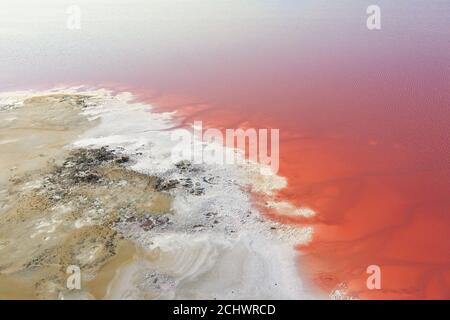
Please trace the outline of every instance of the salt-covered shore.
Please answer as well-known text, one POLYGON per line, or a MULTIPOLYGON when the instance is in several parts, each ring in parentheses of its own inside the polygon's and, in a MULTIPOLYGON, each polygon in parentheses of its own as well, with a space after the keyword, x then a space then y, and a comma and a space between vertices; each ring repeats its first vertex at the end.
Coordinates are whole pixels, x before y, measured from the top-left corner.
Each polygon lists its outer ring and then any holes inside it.
MULTIPOLYGON (((43 92, 16 92, 0 94, 0 116, 2 120, 0 146, 12 154, 22 147, 27 148, 19 154, 27 157, 15 160, 1 159, 2 172, 9 172, 14 162, 22 162, 39 147, 45 161, 35 167, 17 165, 13 173, 2 175, 0 195, 5 202, 0 209, 2 228, 22 227, 20 236, 13 231, 0 235, 0 255, 13 249, 27 251, 27 246, 33 246, 41 255, 34 266, 18 253, 17 259, 0 260, 0 294, 8 295, 8 286, 30 276, 28 271, 35 272, 34 281, 40 285, 40 292, 51 291, 54 295, 42 294, 37 298, 58 298, 155 299, 308 299, 316 297, 303 283, 296 265, 298 253, 293 250, 293 245, 310 241, 312 229, 285 226, 265 219, 252 202, 251 192, 262 194, 268 207, 279 210, 281 214, 303 214, 307 217, 311 212, 271 198, 274 192, 286 185, 285 179, 276 175, 261 175, 259 165, 250 163, 223 166, 171 161, 171 151, 175 142, 171 140, 171 129, 176 126, 171 113, 151 113, 151 106, 136 102, 130 93, 114 94, 108 90, 60 89, 43 92), (26 135, 14 138, 16 118, 30 115, 37 102, 41 110, 32 116, 55 124, 66 137, 58 142, 63 146, 50 152, 55 132, 51 127, 39 140, 53 136, 45 146, 26 135), (95 246, 80 246, 81 252, 70 252, 65 259, 53 259, 51 264, 59 264, 57 270, 49 269, 44 274, 36 271, 44 268, 49 250, 54 255, 64 252, 64 248, 51 251, 66 234, 99 227, 105 238, 95 238, 95 246), (19 223, 14 218, 20 197, 27 189, 43 198, 47 204, 44 210, 52 213, 34 217, 25 212, 19 223), (75 292, 65 289, 63 284, 65 264, 75 265, 84 263, 89 269, 83 279, 83 288, 75 292), (46 119, 44 105, 58 106, 67 110, 46 119), (75 196, 87 199, 84 207, 80 208, 75 196), (59 181, 54 178, 57 173, 65 177, 59 181), (52 279, 52 272, 58 272, 59 276, 52 279), (53 168, 48 168, 48 162, 53 160, 53 168), (95 284, 104 289, 96 292, 95 284)), ((23 290, 37 290, 26 285, 23 290)))

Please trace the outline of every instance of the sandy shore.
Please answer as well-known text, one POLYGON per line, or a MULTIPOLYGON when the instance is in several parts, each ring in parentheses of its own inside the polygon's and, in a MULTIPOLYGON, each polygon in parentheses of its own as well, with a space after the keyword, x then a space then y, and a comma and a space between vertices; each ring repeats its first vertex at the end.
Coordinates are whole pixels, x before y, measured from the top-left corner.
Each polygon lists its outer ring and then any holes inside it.
MULTIPOLYGON (((0 201, 0 298, 67 299, 177 299, 181 298, 204 299, 291 299, 314 298, 313 292, 304 286, 295 264, 296 254, 291 246, 310 240, 312 230, 308 228, 290 228, 264 219, 252 203, 251 195, 245 190, 253 190, 269 198, 275 190, 285 185, 284 179, 277 176, 261 176, 255 164, 224 167, 191 164, 187 161, 170 163, 171 134, 164 129, 173 127, 171 114, 154 114, 148 105, 132 102, 133 97, 126 93, 115 95, 105 90, 89 91, 65 89, 48 92, 4 93, 0 95, 0 201), (71 265, 80 266, 82 278, 81 290, 70 290, 66 285, 66 268, 71 265)), ((297 210, 287 203, 278 204, 282 215, 297 210)), ((271 207, 277 207, 274 199, 266 204, 271 207)))

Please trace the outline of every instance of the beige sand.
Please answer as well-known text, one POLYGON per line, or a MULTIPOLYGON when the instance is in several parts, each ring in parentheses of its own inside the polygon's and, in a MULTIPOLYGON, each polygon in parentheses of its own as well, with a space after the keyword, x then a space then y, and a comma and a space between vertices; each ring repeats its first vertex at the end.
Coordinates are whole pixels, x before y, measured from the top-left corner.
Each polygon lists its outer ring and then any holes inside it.
POLYGON ((75 140, 82 132, 96 124, 80 114, 83 106, 90 97, 81 95, 50 95, 27 99, 22 107, 0 112, 0 204, 0 299, 11 299, 104 298, 111 281, 120 267, 134 258, 137 248, 131 241, 124 239, 114 228, 120 210, 127 210, 135 215, 154 214, 170 212, 171 199, 168 194, 156 191, 157 179, 128 170, 120 162, 124 160, 103 150, 97 152, 85 150, 70 151, 66 146, 75 140), (67 290, 66 281, 69 276, 66 272, 68 265, 78 265, 82 271, 82 289, 75 292, 67 290), (87 169, 88 175, 79 168, 87 169), (108 159, 99 161, 94 157, 108 159), (73 167, 73 162, 81 167, 73 167), (93 159, 98 162, 89 163, 93 159))

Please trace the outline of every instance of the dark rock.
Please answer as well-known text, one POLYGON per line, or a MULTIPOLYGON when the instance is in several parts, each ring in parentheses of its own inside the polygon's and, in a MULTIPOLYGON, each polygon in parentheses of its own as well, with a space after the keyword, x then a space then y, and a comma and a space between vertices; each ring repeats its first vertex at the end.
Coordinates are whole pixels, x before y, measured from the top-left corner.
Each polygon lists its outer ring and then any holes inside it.
POLYGON ((183 160, 179 162, 174 165, 179 169, 183 171, 188 170, 192 168, 192 164, 188 161, 187 160, 183 160))
POLYGON ((115 161, 116 163, 121 164, 129 162, 130 158, 127 156, 121 156, 120 158, 115 161))
POLYGON ((215 184, 213 183, 214 181, 214 177, 203 177, 202 180, 206 183, 211 184, 215 184))
POLYGON ((192 194, 197 196, 205 194, 204 193, 204 188, 198 187, 191 189, 189 192, 192 194))
POLYGON ((217 214, 217 212, 209 212, 205 213, 205 216, 210 218, 211 217, 218 215, 217 214))
POLYGON ((158 191, 166 191, 175 188, 179 183, 179 181, 174 179, 173 179, 166 181, 165 181, 161 179, 157 182, 155 189, 158 191))
POLYGON ((193 186, 193 183, 191 178, 188 178, 184 179, 180 179, 184 181, 181 185, 184 187, 189 188, 193 186))
POLYGON ((170 221, 169 217, 165 216, 157 216, 155 219, 155 221, 156 225, 161 226, 159 225, 164 225, 170 222, 170 221))
POLYGON ((152 229, 155 225, 153 221, 149 219, 147 219, 143 221, 140 225, 140 227, 144 229, 146 231, 148 231, 152 229))

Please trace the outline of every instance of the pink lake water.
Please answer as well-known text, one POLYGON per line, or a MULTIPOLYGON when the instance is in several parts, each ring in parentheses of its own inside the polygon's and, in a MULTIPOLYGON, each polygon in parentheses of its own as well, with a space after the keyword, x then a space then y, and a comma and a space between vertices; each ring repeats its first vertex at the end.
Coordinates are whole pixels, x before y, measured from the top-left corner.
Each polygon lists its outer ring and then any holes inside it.
MULTIPOLYGON (((234 128, 243 126, 279 128, 281 133, 280 174, 288 178, 288 187, 277 195, 296 204, 313 208, 318 213, 314 219, 284 218, 282 222, 301 226, 312 225, 316 231, 311 245, 296 248, 303 254, 298 270, 327 293, 346 282, 349 294, 364 298, 450 298, 450 97, 450 2, 437 0, 365 1, 354 0, 334 1, 313 0, 285 1, 252 0, 248 1, 178 1, 172 0, 136 1, 78 1, 82 15, 81 30, 68 30, 66 25, 68 1, 45 0, 37 4, 19 0, 0 2, 0 87, 2 91, 78 84, 132 91, 141 99, 154 105, 160 110, 177 110, 187 124, 198 119, 221 128, 234 128), (377 3, 381 8, 382 30, 370 32, 366 27, 366 6, 377 3), (366 286, 366 267, 374 264, 380 266, 382 273, 382 290, 368 290, 366 286)), ((268 211, 267 216, 273 219, 282 219, 268 211)))

